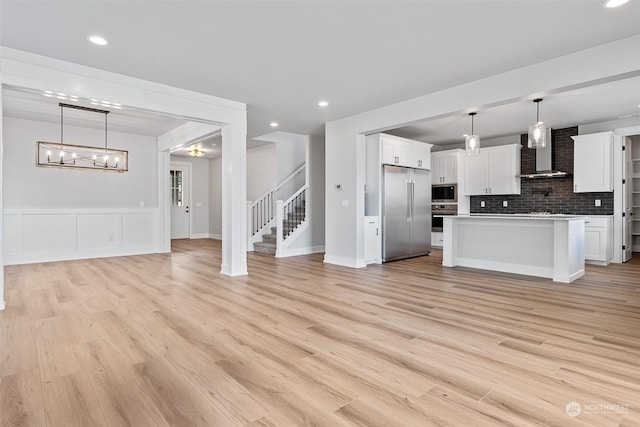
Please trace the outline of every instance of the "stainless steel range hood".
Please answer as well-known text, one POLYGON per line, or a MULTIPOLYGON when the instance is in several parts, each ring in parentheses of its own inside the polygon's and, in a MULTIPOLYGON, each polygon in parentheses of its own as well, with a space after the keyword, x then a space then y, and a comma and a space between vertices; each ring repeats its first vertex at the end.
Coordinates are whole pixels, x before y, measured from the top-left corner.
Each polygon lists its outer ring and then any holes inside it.
POLYGON ((564 177, 568 175, 566 172, 553 169, 552 158, 553 160, 553 142, 550 128, 548 128, 546 137, 547 143, 546 147, 536 149, 536 172, 531 174, 523 174, 519 176, 522 178, 534 179, 537 178, 564 177))

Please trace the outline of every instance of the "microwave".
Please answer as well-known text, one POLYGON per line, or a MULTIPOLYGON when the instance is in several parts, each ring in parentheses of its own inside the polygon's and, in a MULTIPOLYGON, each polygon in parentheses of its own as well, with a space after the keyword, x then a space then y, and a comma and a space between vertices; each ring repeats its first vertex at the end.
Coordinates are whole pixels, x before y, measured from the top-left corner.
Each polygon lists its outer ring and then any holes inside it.
POLYGON ((437 185, 432 185, 432 203, 450 203, 457 202, 457 184, 448 184, 444 185, 441 184, 437 185))

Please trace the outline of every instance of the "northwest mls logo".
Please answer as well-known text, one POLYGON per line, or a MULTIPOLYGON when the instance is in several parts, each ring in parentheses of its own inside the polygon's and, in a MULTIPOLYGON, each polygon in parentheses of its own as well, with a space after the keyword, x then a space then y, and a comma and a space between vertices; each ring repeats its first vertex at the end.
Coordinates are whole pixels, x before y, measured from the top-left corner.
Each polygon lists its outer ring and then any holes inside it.
POLYGON ((581 412, 581 407, 579 403, 575 402, 570 402, 566 404, 565 410, 568 416, 573 417, 577 417, 581 412))

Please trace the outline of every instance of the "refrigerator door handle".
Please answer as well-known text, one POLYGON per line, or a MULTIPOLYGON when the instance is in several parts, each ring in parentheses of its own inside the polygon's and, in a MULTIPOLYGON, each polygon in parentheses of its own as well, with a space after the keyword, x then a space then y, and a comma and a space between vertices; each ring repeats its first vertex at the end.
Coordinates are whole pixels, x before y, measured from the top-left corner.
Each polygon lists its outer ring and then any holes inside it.
POLYGON ((415 217, 415 181, 412 180, 411 185, 411 212, 412 222, 415 217))
POLYGON ((407 220, 408 222, 412 222, 414 218, 414 184, 413 180, 409 180, 408 182, 407 180, 407 220))

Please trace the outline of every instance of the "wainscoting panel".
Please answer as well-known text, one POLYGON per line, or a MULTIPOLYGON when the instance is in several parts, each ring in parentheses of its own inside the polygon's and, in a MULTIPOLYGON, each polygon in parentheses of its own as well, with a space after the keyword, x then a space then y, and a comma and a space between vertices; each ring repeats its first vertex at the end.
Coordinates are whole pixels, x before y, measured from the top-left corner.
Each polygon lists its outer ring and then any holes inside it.
POLYGON ((4 209, 4 255, 5 265, 21 264, 68 260, 153 253, 157 253, 157 208, 142 208, 140 209, 4 209))
POLYGON ((75 245, 75 215, 67 213, 62 214, 22 214, 22 252, 26 254, 44 252, 67 252, 72 250, 75 245))
POLYGON ((78 250, 113 248, 119 246, 120 235, 119 230, 120 214, 77 214, 77 246, 78 250))

